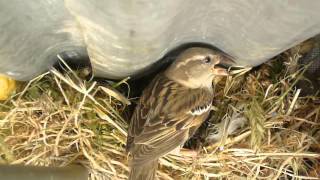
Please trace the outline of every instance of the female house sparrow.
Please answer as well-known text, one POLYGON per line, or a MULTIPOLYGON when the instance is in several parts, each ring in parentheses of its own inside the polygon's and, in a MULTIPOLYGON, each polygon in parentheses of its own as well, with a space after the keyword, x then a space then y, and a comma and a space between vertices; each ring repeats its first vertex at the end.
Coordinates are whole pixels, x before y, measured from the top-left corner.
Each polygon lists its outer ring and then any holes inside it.
POLYGON ((180 54, 170 67, 162 73, 155 77, 143 92, 139 102, 133 114, 128 132, 127 143, 127 150, 131 156, 129 180, 153 180, 156 173, 158 158, 166 154, 183 145, 194 133, 209 114, 213 98, 212 83, 214 77, 228 75, 226 68, 234 62, 220 51, 204 48, 189 48, 180 54))

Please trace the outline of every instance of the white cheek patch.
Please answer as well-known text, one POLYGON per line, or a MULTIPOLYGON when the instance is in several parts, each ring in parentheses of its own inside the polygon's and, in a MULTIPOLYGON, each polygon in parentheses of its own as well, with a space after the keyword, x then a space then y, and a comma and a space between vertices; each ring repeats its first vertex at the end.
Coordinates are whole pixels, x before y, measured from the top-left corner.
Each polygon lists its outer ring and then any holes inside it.
POLYGON ((204 113, 208 112, 211 108, 211 104, 210 104, 203 106, 199 106, 189 111, 188 113, 194 116, 198 116, 203 114, 204 113))

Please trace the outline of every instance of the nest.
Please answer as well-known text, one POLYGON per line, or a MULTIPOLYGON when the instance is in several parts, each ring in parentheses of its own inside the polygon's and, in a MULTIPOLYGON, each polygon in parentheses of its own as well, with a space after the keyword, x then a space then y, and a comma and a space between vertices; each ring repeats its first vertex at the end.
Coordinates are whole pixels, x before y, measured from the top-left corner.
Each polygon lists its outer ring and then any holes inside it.
MULTIPOLYGON (((303 76, 305 68, 296 65, 300 54, 287 52, 249 72, 241 72, 220 81, 215 87, 214 119, 218 120, 230 112, 230 107, 239 104, 245 104, 245 110, 243 116, 248 120, 249 124, 232 135, 212 144, 201 143, 196 150, 198 155, 194 157, 183 155, 167 155, 161 159, 157 175, 162 179, 210 179, 214 178, 229 179, 318 179, 320 170, 320 133, 319 129, 320 123, 320 97, 313 95, 301 97, 299 89, 294 86, 303 76)), ((130 101, 117 91, 121 84, 126 84, 126 80, 111 83, 110 86, 103 86, 96 82, 82 80, 77 73, 69 69, 66 73, 62 74, 56 70, 52 70, 22 85, 16 94, 6 101, 0 104, 0 162, 8 164, 19 164, 41 166, 64 166, 74 163, 80 163, 89 169, 91 180, 110 179, 126 179, 128 175, 128 160, 125 148, 128 123, 123 116, 130 101)), ((200 138, 204 134, 210 133, 210 129, 200 128, 200 138)))

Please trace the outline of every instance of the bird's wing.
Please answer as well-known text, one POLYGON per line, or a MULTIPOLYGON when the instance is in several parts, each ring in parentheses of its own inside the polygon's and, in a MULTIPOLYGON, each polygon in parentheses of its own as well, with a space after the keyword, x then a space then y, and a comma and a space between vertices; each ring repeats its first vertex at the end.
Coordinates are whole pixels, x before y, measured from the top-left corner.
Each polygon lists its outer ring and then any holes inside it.
POLYGON ((157 158, 171 151, 186 141, 189 137, 189 128, 200 125, 208 115, 212 99, 212 95, 208 90, 200 89, 195 89, 191 90, 163 76, 158 76, 150 84, 143 93, 132 117, 127 140, 127 148, 133 155, 136 162, 148 161, 148 160, 157 158))

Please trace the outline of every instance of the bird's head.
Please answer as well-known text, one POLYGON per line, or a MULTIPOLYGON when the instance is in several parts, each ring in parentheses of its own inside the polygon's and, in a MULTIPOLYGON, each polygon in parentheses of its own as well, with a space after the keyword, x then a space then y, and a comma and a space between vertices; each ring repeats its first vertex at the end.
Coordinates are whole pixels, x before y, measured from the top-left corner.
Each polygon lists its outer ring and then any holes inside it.
POLYGON ((235 63, 231 58, 224 53, 220 51, 207 48, 194 47, 186 50, 181 53, 173 63, 166 71, 165 73, 169 78, 178 82, 188 87, 193 88, 207 87, 211 88, 214 78, 220 76, 228 76, 228 68, 235 63))

